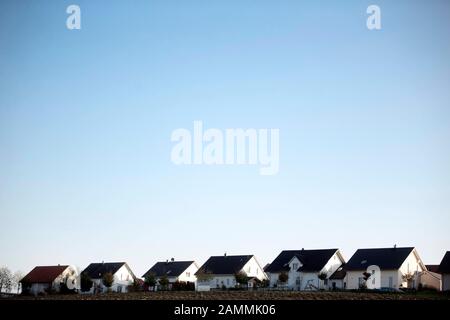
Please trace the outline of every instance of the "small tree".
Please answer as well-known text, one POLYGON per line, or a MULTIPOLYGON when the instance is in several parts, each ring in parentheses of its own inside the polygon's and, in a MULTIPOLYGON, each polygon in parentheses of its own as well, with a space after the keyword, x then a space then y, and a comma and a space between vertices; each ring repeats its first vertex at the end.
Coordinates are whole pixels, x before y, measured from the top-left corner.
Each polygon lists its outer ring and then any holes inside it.
POLYGON ((168 283, 169 285, 169 280, 167 276, 168 275, 163 275, 159 280, 159 284, 163 289, 167 289, 168 283))
POLYGON ((410 273, 403 274, 402 277, 402 282, 406 282, 407 283, 406 286, 408 289, 410 281, 414 278, 414 274, 409 272, 410 273))
POLYGON ((90 290, 91 290, 93 283, 92 279, 85 273, 82 273, 80 279, 80 288, 82 292, 86 292, 90 290))
POLYGON ((11 290, 13 282, 13 276, 10 270, 6 267, 1 267, 0 270, 0 292, 8 292, 11 290))
POLYGON ((359 284, 359 289, 362 290, 366 290, 367 288, 367 282, 371 275, 371 273, 365 272, 362 273, 363 277, 363 281, 359 284))
POLYGON ((289 277, 288 273, 287 273, 283 271, 279 274, 278 279, 279 283, 284 285, 285 284, 288 282, 289 277))
POLYGON ((240 271, 238 273, 237 271, 234 275, 236 282, 239 286, 240 288, 243 285, 247 285, 248 283, 248 278, 246 274, 244 272, 240 271))
POLYGON ((153 272, 149 272, 145 277, 144 282, 149 288, 151 287, 155 287, 157 282, 155 274, 153 272))
POLYGON ((111 288, 114 282, 114 277, 112 273, 110 272, 103 274, 102 281, 103 285, 106 287, 108 292, 112 291, 111 290, 111 288))

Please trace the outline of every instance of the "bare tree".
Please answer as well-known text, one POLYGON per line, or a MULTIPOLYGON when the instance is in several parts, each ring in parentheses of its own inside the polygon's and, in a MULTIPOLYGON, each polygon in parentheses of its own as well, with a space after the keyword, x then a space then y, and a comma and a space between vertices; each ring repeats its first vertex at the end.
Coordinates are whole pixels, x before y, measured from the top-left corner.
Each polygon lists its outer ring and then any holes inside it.
POLYGON ((1 267, 0 270, 0 292, 10 292, 13 282, 13 276, 10 270, 6 267, 1 267))
POLYGON ((13 285, 16 289, 18 294, 22 293, 21 292, 21 285, 20 281, 22 280, 24 276, 22 272, 20 271, 16 271, 13 275, 13 285))

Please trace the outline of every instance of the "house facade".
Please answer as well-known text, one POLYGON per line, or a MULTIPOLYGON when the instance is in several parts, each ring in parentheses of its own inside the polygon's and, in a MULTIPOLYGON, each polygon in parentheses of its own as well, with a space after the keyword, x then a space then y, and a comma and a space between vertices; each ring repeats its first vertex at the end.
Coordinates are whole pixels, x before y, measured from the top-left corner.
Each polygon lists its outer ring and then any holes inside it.
POLYGON ((173 259, 163 262, 158 262, 149 269, 143 276, 144 279, 151 274, 155 277, 155 280, 159 283, 162 277, 166 277, 170 285, 177 282, 190 283, 195 284, 197 279, 195 275, 199 268, 195 261, 176 261, 173 259))
POLYGON ((75 290, 79 288, 74 277, 77 273, 76 269, 74 267, 67 265, 57 265, 55 266, 37 266, 26 275, 20 281, 22 288, 22 292, 37 295, 43 293, 53 293, 51 292, 59 293, 64 287, 75 290))
POLYGON ((288 288, 294 290, 310 290, 329 289, 332 285, 329 278, 346 262, 338 249, 320 249, 308 250, 302 249, 300 250, 283 250, 265 270, 269 280, 269 286, 273 288, 288 288), (282 279, 283 277, 288 279, 282 279))
POLYGON ((254 285, 255 281, 260 281, 267 280, 266 274, 254 255, 237 255, 231 256, 226 255, 222 256, 212 256, 200 267, 196 274, 197 278, 196 291, 208 291, 212 289, 233 288, 238 286, 235 275, 242 272, 248 279, 247 285, 250 287, 254 285))
POLYGON ((126 262, 110 262, 108 263, 102 262, 100 263, 91 263, 87 268, 82 271, 82 274, 86 275, 92 280, 93 284, 89 292, 92 293, 98 293, 107 292, 108 288, 104 285, 103 280, 104 275, 108 273, 112 274, 114 279, 112 286, 108 289, 113 292, 127 292, 129 286, 133 284, 133 283, 136 278, 132 271, 126 262))
POLYGON ((377 289, 385 288, 394 290, 410 288, 418 289, 420 281, 420 276, 426 269, 417 251, 414 247, 395 247, 389 248, 358 249, 348 262, 345 267, 347 273, 345 280, 347 289, 359 289, 367 285, 370 280, 370 288, 377 289), (366 281, 364 278, 366 272, 371 275, 366 281))
POLYGON ((442 277, 442 291, 450 291, 450 251, 447 251, 444 256, 439 266, 438 270, 442 277))

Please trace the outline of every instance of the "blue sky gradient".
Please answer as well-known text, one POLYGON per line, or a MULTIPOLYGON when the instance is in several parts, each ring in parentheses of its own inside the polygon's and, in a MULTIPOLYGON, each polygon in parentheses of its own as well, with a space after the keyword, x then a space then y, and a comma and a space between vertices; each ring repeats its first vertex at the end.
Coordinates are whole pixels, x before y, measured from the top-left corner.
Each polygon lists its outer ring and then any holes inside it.
POLYGON ((416 246, 426 263, 438 263, 450 245, 450 1, 163 1, 0 1, 0 264, 26 272, 35 265, 66 263, 84 267, 92 261, 127 261, 139 276, 159 259, 194 259, 201 264, 211 254, 256 254, 262 264, 268 263, 283 249, 341 247, 347 260, 358 247, 416 246), (175 166, 170 160, 171 132, 179 127, 192 130, 193 120, 202 120, 206 128, 280 128, 280 172, 274 176, 260 176, 256 166, 175 166), (381 6, 382 30, 370 32, 366 27, 366 8, 373 3, 381 6), (66 7, 72 3, 81 6, 82 30, 66 29, 66 7))

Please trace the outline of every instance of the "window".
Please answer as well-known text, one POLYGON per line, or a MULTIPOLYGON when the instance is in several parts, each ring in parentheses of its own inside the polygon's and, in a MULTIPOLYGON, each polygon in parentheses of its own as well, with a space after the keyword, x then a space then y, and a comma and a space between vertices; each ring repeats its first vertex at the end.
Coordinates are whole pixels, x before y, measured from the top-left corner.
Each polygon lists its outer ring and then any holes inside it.
POLYGON ((117 288, 117 292, 120 293, 122 292, 122 286, 118 286, 117 288))
POLYGON ((298 264, 297 263, 293 263, 292 265, 292 269, 293 271, 297 271, 298 269, 298 264))
POLYGON ((296 281, 296 285, 299 286, 301 281, 299 276, 298 278, 297 276, 296 281))
POLYGON ((190 272, 186 272, 186 277, 190 277, 190 272))
POLYGON ((324 279, 324 285, 327 286, 328 284, 328 279, 324 279))
POLYGON ((230 283, 229 282, 230 279, 227 279, 226 281, 228 287, 230 283))

